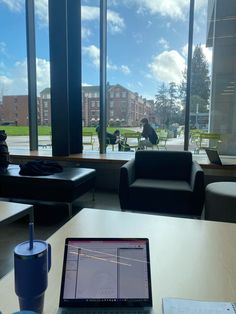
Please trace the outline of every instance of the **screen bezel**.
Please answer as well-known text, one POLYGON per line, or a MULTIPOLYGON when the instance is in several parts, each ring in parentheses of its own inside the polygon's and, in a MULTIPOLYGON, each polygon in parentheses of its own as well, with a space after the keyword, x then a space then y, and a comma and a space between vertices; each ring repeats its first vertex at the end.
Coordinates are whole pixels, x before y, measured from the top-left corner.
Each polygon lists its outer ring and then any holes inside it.
POLYGON ((74 238, 66 238, 65 241, 63 264, 60 295, 60 307, 109 307, 113 308, 126 307, 152 307, 152 299, 151 276, 150 263, 149 238, 78 238, 72 237, 74 238), (123 301, 109 301, 97 300, 99 301, 94 300, 76 299, 75 300, 67 299, 65 300, 63 297, 65 277, 66 263, 67 253, 68 249, 68 245, 67 245, 69 241, 128 241, 145 241, 146 245, 147 259, 148 285, 148 290, 149 298, 143 300, 131 299, 123 301))

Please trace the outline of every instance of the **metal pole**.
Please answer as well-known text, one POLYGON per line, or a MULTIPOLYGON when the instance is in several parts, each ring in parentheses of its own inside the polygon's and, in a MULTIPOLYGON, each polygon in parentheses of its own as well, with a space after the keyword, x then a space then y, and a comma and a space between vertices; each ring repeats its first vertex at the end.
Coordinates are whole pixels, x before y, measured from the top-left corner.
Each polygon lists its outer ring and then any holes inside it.
POLYGON ((37 89, 36 66, 36 59, 35 36, 35 29, 34 6, 34 0, 26 0, 25 4, 26 10, 26 31, 27 53, 27 61, 28 83, 28 106, 29 128, 29 132, 30 150, 38 150, 38 132, 37 109, 37 89))
POLYGON ((195 0, 190 0, 189 24, 189 28, 188 49, 188 53, 187 72, 187 76, 186 97, 185 118, 185 123, 184 150, 188 151, 189 141, 189 131, 190 111, 190 107, 191 87, 191 77, 192 59, 192 55, 193 35, 194 13, 194 4, 195 0))
POLYGON ((106 81, 106 70, 107 48, 107 0, 100 0, 100 153, 105 153, 106 151, 106 118, 107 120, 106 113, 107 104, 106 81))

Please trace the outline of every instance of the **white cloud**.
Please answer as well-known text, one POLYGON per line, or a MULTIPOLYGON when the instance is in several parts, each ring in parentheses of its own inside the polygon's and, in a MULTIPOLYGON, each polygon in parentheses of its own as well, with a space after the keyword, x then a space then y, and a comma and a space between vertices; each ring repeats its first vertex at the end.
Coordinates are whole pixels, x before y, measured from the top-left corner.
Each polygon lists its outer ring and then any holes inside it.
MULTIPOLYGON (((209 65, 213 64, 212 63, 212 50, 211 48, 207 48, 204 44, 199 45, 201 46, 202 50, 207 62, 208 62, 209 65)), ((181 52, 184 57, 187 58, 188 54, 188 44, 187 44, 183 46, 181 52)), ((195 48, 195 47, 193 44, 193 52, 195 48)))
POLYGON ((0 76, 0 87, 6 88, 4 87, 8 88, 8 85, 9 87, 12 83, 14 81, 10 79, 6 76, 0 76))
POLYGON ((24 6, 24 0, 0 0, 0 4, 4 4, 5 5, 13 12, 21 12, 24 6))
MULTIPOLYGON (((83 53, 88 56, 92 63, 95 67, 99 67, 100 61, 100 49, 94 45, 90 45, 90 46, 81 48, 83 49, 83 53)), ((109 60, 107 62, 107 68, 108 70, 119 71, 127 75, 131 73, 131 72, 128 66, 124 65, 118 66, 114 64, 109 60)))
POLYGON ((162 47, 163 48, 166 50, 169 49, 169 44, 167 40, 162 37, 158 42, 162 47))
MULTIPOLYGON (((28 90, 27 69, 27 63, 26 58, 25 60, 16 62, 13 68, 8 69, 8 75, 0 76, 0 87, 2 86, 4 88, 5 94, 10 95, 17 95, 28 94, 28 90)), ((50 86, 50 65, 49 61, 42 59, 36 59, 37 82, 37 87, 38 93, 46 87, 50 86)))
POLYGON ((83 48, 83 53, 89 57, 94 65, 97 67, 99 66, 100 60, 100 52, 99 47, 98 49, 95 45, 91 45, 87 47, 83 47, 82 50, 83 48))
POLYGON ((146 28, 148 29, 149 28, 152 26, 152 22, 150 21, 148 21, 147 24, 146 28))
POLYGON ((184 57, 187 58, 188 54, 188 43, 182 47, 181 52, 184 57))
MULTIPOLYGON (((158 14, 170 17, 174 19, 180 19, 185 20, 189 10, 189 0, 135 0, 131 3, 136 5, 138 14, 139 13, 145 13, 147 12, 153 15, 158 14)), ((202 7, 206 6, 206 0, 198 0, 197 2, 196 0, 195 10, 199 11, 202 7)), ((126 0, 123 0, 122 3, 128 6, 132 5, 132 4, 126 0)))
POLYGON ((179 83, 182 79, 182 74, 186 66, 184 58, 175 50, 170 50, 172 51, 165 51, 158 55, 153 58, 153 62, 148 65, 149 68, 153 78, 158 81, 170 82, 174 82, 179 83))
MULTIPOLYGON (((108 29, 114 34, 114 33, 123 32, 121 31, 125 28, 125 24, 123 18, 116 12, 108 9, 107 12, 108 29)), ((81 12, 82 20, 85 21, 99 20, 100 15, 99 11, 99 7, 87 6, 82 6, 81 8, 81 12)))
POLYGON ((48 0, 35 0, 35 9, 36 17, 37 17, 39 21, 39 25, 42 26, 47 26, 48 24, 48 0))
POLYGON ((0 42, 0 53, 5 54, 6 54, 6 43, 4 42, 0 42))
POLYGON ((130 74, 131 72, 128 66, 124 65, 121 66, 121 71, 125 74, 130 74))
POLYGON ((88 38, 91 34, 91 32, 88 28, 82 27, 81 31, 81 35, 83 39, 86 38, 88 38))
POLYGON ((201 46, 203 53, 204 54, 207 61, 210 66, 212 63, 212 50, 211 48, 207 48, 206 46, 202 44, 201 46))
POLYGON ((82 20, 87 21, 96 20, 94 19, 99 19, 99 7, 86 6, 82 6, 81 9, 81 14, 82 20))
POLYGON ((50 62, 44 59, 37 58, 36 61, 37 80, 37 86, 38 92, 40 92, 45 88, 49 86, 50 86, 50 62))
POLYGON ((114 11, 108 10, 107 13, 108 28, 109 28, 112 34, 116 33, 123 32, 121 31, 125 28, 125 24, 123 18, 120 17, 118 13, 114 11))
POLYGON ((171 18, 180 19, 184 19, 185 17, 185 13, 189 6, 189 0, 151 0, 153 1, 147 0, 136 0, 136 2, 138 6, 138 12, 145 12, 147 11, 152 14, 160 14, 163 16, 170 16, 171 18))

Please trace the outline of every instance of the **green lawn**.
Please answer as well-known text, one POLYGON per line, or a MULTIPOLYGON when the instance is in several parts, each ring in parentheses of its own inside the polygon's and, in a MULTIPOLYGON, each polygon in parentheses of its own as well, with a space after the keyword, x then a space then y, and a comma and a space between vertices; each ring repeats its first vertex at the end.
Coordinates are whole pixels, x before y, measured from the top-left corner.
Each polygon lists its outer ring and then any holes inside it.
MULTIPOLYGON (((2 129, 3 131, 4 129, 8 136, 25 136, 29 135, 29 130, 28 126, 0 126, 1 131, 2 129)), ((50 135, 51 133, 51 127, 45 126, 40 126, 39 125, 38 130, 39 135, 50 135)))
MULTIPOLYGON (((0 126, 0 130, 5 130, 5 131, 8 136, 25 136, 29 135, 29 130, 28 126, 0 126)), ((45 126, 39 126, 38 129, 38 134, 41 135, 50 135, 51 133, 51 127, 45 126)), ((107 130, 109 133, 113 133, 116 129, 119 129, 121 133, 122 134, 126 132, 134 132, 128 128, 117 127, 113 127, 111 128, 107 128, 107 130)), ((96 128, 94 127, 84 127, 83 130, 89 132, 93 132, 94 135, 96 135, 96 128)))

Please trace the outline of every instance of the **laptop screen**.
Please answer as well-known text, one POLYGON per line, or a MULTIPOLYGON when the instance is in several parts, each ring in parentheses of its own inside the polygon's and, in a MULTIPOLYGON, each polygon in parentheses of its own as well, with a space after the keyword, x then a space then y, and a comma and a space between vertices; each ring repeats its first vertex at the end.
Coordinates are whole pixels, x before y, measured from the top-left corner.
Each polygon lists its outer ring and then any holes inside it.
POLYGON ((100 306, 117 307, 143 307, 152 305, 151 286, 149 247, 148 239, 141 238, 131 239, 111 239, 106 238, 102 239, 92 238, 67 238, 65 244, 65 248, 61 288, 60 301, 60 307, 95 307, 100 306))

